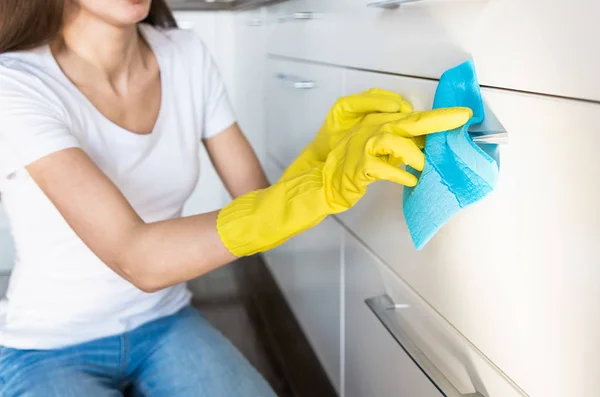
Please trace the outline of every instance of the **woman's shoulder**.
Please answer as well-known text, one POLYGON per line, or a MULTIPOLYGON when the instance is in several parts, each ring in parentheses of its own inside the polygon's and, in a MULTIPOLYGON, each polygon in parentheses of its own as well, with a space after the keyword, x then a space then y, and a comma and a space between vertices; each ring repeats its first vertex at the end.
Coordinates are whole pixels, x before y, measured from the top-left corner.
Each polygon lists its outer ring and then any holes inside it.
POLYGON ((5 52, 0 55, 0 77, 4 77, 7 75, 27 75, 38 76, 45 73, 47 66, 47 52, 45 47, 38 47, 30 50, 5 52))
POLYGON ((29 50, 7 52, 0 54, 0 81, 7 83, 15 83, 24 80, 30 83, 41 83, 48 76, 49 78, 48 51, 47 47, 39 47, 29 50))
POLYGON ((55 83, 49 69, 46 51, 41 47, 36 49, 24 51, 7 52, 0 54, 0 106, 4 112, 16 107, 20 106, 25 103, 35 105, 40 109, 50 110, 60 105, 61 101, 59 101, 54 91, 55 83))

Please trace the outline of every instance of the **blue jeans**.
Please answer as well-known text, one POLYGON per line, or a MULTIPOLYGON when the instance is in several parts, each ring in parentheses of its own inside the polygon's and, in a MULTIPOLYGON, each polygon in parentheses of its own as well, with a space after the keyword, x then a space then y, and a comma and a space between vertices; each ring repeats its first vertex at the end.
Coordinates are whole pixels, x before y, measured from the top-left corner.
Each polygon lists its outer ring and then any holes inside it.
POLYGON ((167 397, 275 397, 275 394, 263 378, 220 332, 219 332, 195 309, 188 307, 178 313, 146 324, 125 334, 101 339, 70 347, 53 350, 23 350, 0 347, 0 397, 104 397, 123 396, 123 391, 127 388, 132 396, 167 397))

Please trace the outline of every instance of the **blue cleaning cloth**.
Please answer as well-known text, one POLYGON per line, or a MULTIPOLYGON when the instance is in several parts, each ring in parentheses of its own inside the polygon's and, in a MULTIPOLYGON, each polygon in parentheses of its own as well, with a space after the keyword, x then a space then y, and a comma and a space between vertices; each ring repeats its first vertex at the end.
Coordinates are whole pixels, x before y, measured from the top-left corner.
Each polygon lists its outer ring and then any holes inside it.
POLYGON ((482 122, 484 117, 483 103, 472 60, 444 72, 440 79, 435 95, 433 109, 459 106, 468 107, 473 110, 473 116, 466 125, 460 128, 431 135, 427 137, 425 149, 426 164, 422 173, 410 168, 407 170, 420 178, 416 187, 404 189, 403 204, 404 215, 413 241, 418 250, 422 249, 441 227, 464 208, 480 200, 492 191, 496 185, 498 177, 498 166, 495 160, 474 143, 469 136, 468 129, 470 125, 482 122))

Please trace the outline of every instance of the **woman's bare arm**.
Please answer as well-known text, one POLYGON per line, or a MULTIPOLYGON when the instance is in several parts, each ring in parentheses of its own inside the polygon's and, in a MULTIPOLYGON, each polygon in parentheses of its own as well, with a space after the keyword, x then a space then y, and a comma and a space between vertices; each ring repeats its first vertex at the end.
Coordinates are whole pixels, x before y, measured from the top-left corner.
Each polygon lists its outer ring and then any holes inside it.
POLYGON ((83 242, 109 267, 143 291, 150 292, 192 279, 206 273, 235 259, 222 243, 216 229, 216 218, 219 211, 182 218, 146 224, 137 214, 120 191, 82 150, 74 148, 60 151, 44 157, 27 167, 28 172, 83 242))
POLYGON ((248 141, 237 124, 234 124, 214 137, 207 139, 204 143, 213 164, 218 174, 229 192, 233 198, 237 197, 251 191, 267 187, 268 183, 263 170, 255 153, 248 141))

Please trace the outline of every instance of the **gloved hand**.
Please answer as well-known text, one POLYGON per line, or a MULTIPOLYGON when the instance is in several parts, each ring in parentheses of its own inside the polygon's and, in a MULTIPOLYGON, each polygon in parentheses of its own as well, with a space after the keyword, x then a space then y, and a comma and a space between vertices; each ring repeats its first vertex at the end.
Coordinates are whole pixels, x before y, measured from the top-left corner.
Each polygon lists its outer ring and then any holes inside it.
POLYGON ((382 114, 377 123, 382 124, 397 118, 397 114, 406 114, 412 112, 412 106, 399 95, 393 92, 380 89, 371 89, 362 93, 348 96, 339 99, 330 110, 321 128, 312 142, 306 146, 298 157, 285 171, 280 180, 286 179, 309 169, 325 160, 330 152, 344 135, 358 125, 368 114, 382 114))
POLYGON ((218 214, 217 227, 220 238, 231 253, 239 257, 271 249, 303 231, 321 222, 326 216, 344 211, 355 205, 366 192, 367 186, 377 180, 387 180, 413 187, 417 182, 416 177, 399 167, 403 163, 422 171, 425 162, 424 155, 412 139, 406 136, 417 136, 456 128, 466 123, 473 113, 467 108, 450 108, 407 114, 395 121, 380 125, 373 123, 377 115, 370 116, 341 139, 324 161, 307 170, 287 179, 282 180, 268 188, 248 193, 234 200, 218 214))

